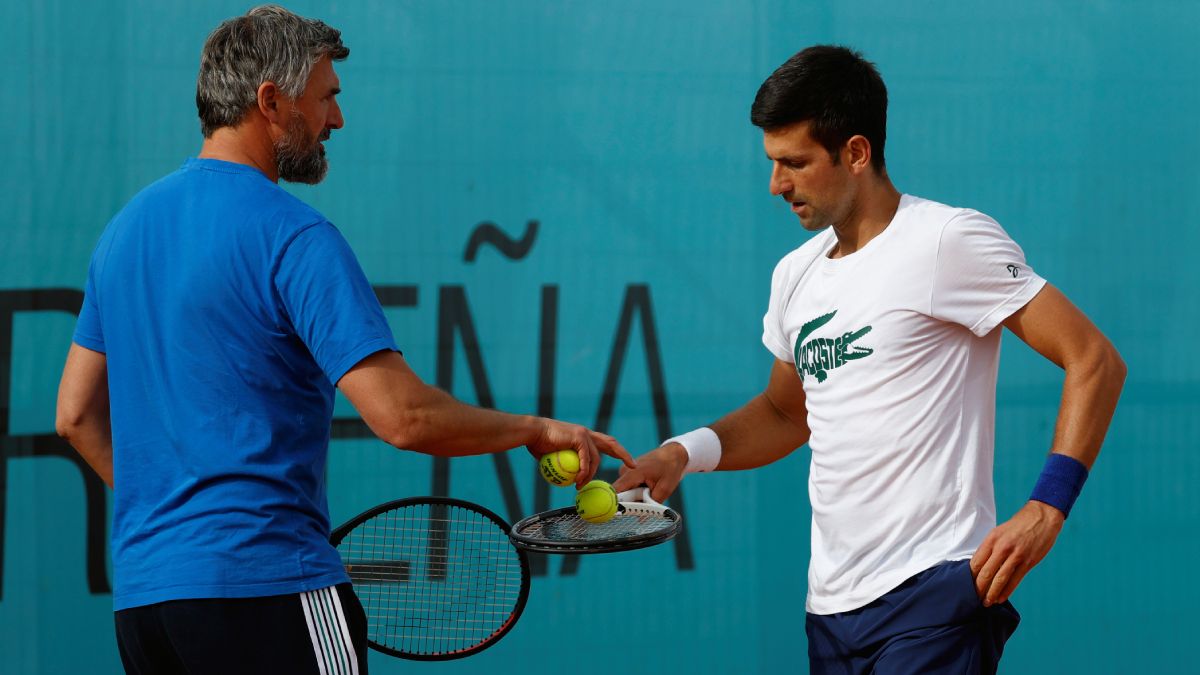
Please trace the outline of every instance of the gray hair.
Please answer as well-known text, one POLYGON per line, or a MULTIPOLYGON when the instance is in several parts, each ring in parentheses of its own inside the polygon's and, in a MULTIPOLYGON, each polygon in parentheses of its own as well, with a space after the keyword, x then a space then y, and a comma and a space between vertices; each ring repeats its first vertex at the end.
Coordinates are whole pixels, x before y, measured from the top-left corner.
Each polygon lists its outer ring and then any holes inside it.
POLYGON ((209 35, 203 48, 197 85, 196 102, 204 137, 209 138, 218 128, 238 125, 257 100, 257 91, 262 82, 273 81, 286 96, 295 99, 303 93, 314 65, 327 54, 334 61, 345 60, 350 50, 343 45, 339 31, 318 20, 301 17, 277 5, 263 5, 252 9, 245 15, 225 21, 209 35))

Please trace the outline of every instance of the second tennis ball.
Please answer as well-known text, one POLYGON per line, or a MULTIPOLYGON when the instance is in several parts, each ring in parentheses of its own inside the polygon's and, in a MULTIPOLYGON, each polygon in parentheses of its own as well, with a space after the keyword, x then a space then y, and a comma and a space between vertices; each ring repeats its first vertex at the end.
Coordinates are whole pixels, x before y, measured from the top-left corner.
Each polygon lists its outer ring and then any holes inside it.
POLYGON ((539 461, 539 472, 546 481, 556 486, 565 486, 574 482, 580 468, 578 453, 570 448, 549 453, 541 457, 539 461))
POLYGON ((601 480, 592 480, 576 493, 576 513, 584 520, 591 523, 603 523, 612 519, 617 512, 618 505, 617 496, 611 485, 601 480))

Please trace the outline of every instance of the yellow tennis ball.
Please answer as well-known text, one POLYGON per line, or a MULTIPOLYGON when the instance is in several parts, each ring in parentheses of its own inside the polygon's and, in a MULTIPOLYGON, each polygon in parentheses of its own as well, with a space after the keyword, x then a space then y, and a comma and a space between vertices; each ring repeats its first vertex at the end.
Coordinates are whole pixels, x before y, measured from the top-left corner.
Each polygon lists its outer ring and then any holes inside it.
POLYGON ((576 513, 584 520, 591 523, 603 523, 612 519, 617 512, 618 504, 616 492, 609 483, 599 480, 592 480, 576 493, 576 513))
POLYGON ((556 486, 567 486, 574 482, 580 468, 580 463, 577 451, 570 449, 565 449, 543 455, 539 462, 539 472, 546 481, 556 486))

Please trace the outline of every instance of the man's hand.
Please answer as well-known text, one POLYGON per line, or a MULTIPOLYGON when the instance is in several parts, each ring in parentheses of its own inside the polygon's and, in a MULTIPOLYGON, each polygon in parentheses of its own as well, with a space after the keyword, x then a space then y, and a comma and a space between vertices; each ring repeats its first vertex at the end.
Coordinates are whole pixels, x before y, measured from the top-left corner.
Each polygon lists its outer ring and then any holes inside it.
POLYGON ((677 488, 682 479, 688 460, 687 451, 678 443, 668 443, 649 452, 638 458, 636 467, 628 470, 622 466, 620 476, 612 486, 618 493, 643 485, 651 487, 651 498, 659 502, 665 501, 677 488))
POLYGON ((1047 504, 1031 500, 1008 521, 994 528, 987 536, 969 563, 975 579, 976 589, 985 607, 1006 602, 1025 575, 1046 556, 1061 531, 1065 517, 1061 511, 1047 504))
POLYGON ((539 418, 542 425, 538 437, 526 446, 530 453, 537 459, 546 454, 564 449, 574 449, 578 453, 580 461, 580 469, 576 479, 576 487, 581 488, 592 479, 600 466, 600 453, 605 454, 620 460, 625 468, 633 469, 637 466, 628 451, 613 437, 578 425, 547 418, 539 418))

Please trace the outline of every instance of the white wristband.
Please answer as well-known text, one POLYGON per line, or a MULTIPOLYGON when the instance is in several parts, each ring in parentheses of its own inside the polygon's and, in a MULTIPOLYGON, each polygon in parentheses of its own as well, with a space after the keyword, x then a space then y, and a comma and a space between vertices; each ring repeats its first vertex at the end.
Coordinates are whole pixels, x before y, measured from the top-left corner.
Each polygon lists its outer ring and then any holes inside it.
POLYGON ((688 456, 688 461, 685 473, 707 472, 715 470, 719 464, 721 458, 722 450, 720 439, 712 429, 707 427, 702 427, 663 441, 661 445, 673 442, 678 443, 683 446, 688 456))

